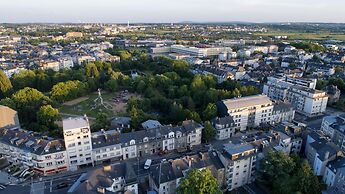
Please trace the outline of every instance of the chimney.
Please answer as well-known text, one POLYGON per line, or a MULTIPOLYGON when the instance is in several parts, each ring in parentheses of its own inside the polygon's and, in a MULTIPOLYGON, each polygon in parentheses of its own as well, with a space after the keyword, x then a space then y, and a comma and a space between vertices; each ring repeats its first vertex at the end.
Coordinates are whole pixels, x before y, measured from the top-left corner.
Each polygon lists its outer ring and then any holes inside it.
POLYGON ((327 151, 324 156, 324 159, 327 160, 328 159, 330 154, 329 151, 327 151))

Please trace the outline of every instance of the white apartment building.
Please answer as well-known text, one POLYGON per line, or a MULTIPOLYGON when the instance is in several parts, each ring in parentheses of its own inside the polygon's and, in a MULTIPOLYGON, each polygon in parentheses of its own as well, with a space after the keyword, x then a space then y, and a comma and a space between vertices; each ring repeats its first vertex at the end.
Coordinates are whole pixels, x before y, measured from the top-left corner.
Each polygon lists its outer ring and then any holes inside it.
POLYGON ((93 164, 92 155, 92 147, 90 127, 88 119, 85 115, 84 117, 69 118, 63 120, 63 132, 66 150, 68 158, 69 166, 70 170, 77 170, 81 166, 93 164))
POLYGON ((225 168, 225 185, 227 185, 227 190, 230 191, 244 185, 249 184, 255 180, 255 169, 256 157, 257 149, 253 145, 249 144, 228 144, 224 145, 224 149, 220 155, 219 153, 219 157, 223 164, 225 168))
POLYGON ((268 82, 264 85, 263 92, 265 94, 271 98, 275 100, 284 101, 290 102, 294 107, 297 111, 308 116, 313 116, 325 113, 328 99, 327 93, 322 91, 313 89, 315 86, 314 81, 308 82, 297 81, 297 79, 292 80, 285 78, 269 77, 268 82))
POLYGON ((192 47, 188 47, 181 45, 172 45, 171 48, 171 52, 176 53, 189 55, 194 56, 201 58, 205 57, 216 56, 223 52, 232 52, 232 49, 229 47, 218 47, 202 48, 192 47))
POLYGON ((223 116, 228 115, 232 117, 234 121, 234 125, 235 129, 242 131, 246 130, 247 128, 260 126, 260 124, 267 123, 271 123, 271 118, 274 105, 272 101, 265 95, 255 95, 253 96, 243 97, 224 100, 218 103, 218 109, 219 113, 223 116))

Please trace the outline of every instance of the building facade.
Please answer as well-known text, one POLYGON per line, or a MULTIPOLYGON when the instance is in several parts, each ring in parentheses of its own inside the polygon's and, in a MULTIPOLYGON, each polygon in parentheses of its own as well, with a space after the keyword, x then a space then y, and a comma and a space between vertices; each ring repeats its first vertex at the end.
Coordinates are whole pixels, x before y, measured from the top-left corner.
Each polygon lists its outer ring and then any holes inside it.
POLYGON ((328 98, 328 95, 323 91, 311 89, 315 87, 314 82, 308 81, 302 82, 302 80, 295 81, 291 81, 287 78, 268 77, 268 82, 264 85, 263 92, 265 94, 272 99, 291 103, 296 110, 297 111, 308 116, 316 116, 324 113, 326 110, 328 98))
POLYGON ((85 115, 84 117, 69 118, 63 120, 63 132, 66 150, 68 158, 69 166, 70 170, 76 170, 81 166, 93 164, 92 155, 92 150, 91 133, 88 119, 85 115))

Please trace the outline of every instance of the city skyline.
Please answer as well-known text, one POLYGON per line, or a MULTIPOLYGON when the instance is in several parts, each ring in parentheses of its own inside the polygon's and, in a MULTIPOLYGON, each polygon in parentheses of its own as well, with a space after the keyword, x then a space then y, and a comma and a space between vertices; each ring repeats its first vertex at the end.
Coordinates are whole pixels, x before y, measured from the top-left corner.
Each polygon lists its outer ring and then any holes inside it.
POLYGON ((232 22, 236 21, 247 22, 318 22, 345 23, 345 14, 341 9, 345 6, 345 2, 340 0, 323 1, 319 0, 304 0, 300 1, 296 0, 285 1, 281 0, 220 0, 216 1, 196 0, 190 0, 186 1, 178 0, 173 1, 163 0, 133 0, 116 2, 107 0, 100 0, 96 2, 89 0, 84 1, 78 0, 70 1, 64 0, 56 1, 30 0, 32 1, 16 0, 0 2, 0 23, 127 23, 127 21, 134 23, 174 23, 187 21, 196 22, 232 22))

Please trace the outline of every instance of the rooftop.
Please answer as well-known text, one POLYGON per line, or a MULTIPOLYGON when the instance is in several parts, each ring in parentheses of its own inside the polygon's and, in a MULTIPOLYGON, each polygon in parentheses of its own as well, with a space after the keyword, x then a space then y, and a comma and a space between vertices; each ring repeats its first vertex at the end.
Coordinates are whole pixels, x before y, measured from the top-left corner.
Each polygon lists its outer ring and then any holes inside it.
POLYGON ((86 116, 82 117, 77 117, 73 118, 71 117, 63 120, 63 130, 75 129, 80 128, 89 128, 89 122, 86 116))
POLYGON ((265 95, 256 95, 252 96, 244 97, 230 99, 224 100, 222 101, 229 111, 230 110, 244 108, 261 105, 272 104, 272 102, 269 97, 268 97, 265 95))

